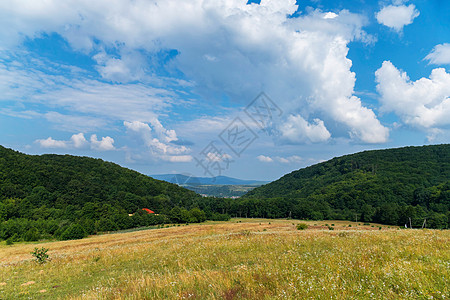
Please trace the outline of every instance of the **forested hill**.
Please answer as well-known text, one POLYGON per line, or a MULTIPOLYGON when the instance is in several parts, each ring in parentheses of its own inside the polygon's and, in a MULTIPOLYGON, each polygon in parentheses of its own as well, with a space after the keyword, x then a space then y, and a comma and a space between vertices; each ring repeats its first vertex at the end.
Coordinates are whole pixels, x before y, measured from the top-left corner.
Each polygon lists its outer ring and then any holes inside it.
POLYGON ((106 203, 112 206, 119 206, 131 213, 142 207, 149 207, 156 211, 175 206, 184 206, 199 196, 193 192, 173 184, 157 180, 113 163, 94 158, 52 154, 40 155, 28 155, 9 149, 0 146, 0 199, 10 198, 17 199, 26 199, 26 204, 35 207, 45 206, 64 210, 67 206, 82 207, 87 203, 106 203))
POLYGON ((450 205, 450 144, 367 151, 335 158, 288 174, 273 182, 250 191, 244 198, 251 199, 260 199, 281 197, 283 202, 295 203, 294 207, 291 206, 293 217, 304 218, 349 218, 358 214, 361 219, 368 221, 374 220, 380 222, 390 224, 396 224, 404 222, 408 215, 417 215, 417 222, 422 221, 427 214, 438 213, 442 217, 443 223, 448 218, 450 205))
POLYGON ((9 242, 38 240, 44 238, 59 238, 64 239, 79 238, 98 232, 111 231, 136 227, 170 223, 203 222, 206 218, 215 219, 228 219, 227 215, 215 214, 209 210, 208 214, 198 208, 202 197, 194 192, 164 181, 160 181, 112 163, 97 159, 64 155, 46 155, 36 156, 23 154, 0 146, 0 240, 5 239, 9 242), (142 208, 153 210, 157 214, 146 214, 142 208))

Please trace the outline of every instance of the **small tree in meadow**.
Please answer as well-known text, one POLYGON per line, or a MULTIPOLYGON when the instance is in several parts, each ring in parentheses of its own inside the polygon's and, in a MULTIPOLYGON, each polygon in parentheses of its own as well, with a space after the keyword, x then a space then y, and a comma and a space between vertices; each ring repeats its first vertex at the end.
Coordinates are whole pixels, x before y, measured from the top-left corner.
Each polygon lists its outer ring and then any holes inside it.
POLYGON ((33 252, 30 253, 35 257, 35 258, 38 263, 42 264, 46 262, 48 260, 49 256, 47 253, 49 249, 43 247, 40 249, 36 247, 33 252))
POLYGON ((297 230, 306 230, 308 227, 308 225, 304 223, 300 223, 298 224, 297 225, 297 230))

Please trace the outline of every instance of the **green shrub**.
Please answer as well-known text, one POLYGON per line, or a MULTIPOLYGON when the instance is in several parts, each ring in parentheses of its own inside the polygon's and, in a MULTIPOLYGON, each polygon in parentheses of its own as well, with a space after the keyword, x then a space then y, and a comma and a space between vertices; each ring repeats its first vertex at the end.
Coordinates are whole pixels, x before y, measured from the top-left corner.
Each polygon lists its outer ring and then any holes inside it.
POLYGON ((297 225, 297 230, 306 230, 308 227, 308 225, 304 223, 300 223, 298 224, 297 225))
POLYGON ((328 226, 329 231, 330 230, 334 230, 334 227, 330 226, 328 226))
POLYGON ((46 262, 48 260, 49 256, 47 253, 49 249, 47 249, 43 247, 40 249, 36 247, 33 252, 30 253, 35 257, 35 258, 38 263, 42 264, 46 262))

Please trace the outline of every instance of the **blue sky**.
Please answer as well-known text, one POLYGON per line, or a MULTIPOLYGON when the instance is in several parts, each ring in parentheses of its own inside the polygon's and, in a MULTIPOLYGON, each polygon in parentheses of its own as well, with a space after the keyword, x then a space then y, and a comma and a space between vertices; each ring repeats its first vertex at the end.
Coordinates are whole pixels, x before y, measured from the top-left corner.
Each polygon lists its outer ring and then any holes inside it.
POLYGON ((52 153, 82 155, 105 159, 147 174, 182 173, 203 176, 223 175, 247 179, 274 180, 289 172, 333 157, 365 150, 414 145, 448 143, 450 139, 450 3, 444 0, 418 1, 391 0, 381 1, 297 1, 181 0, 149 1, 140 0, 58 1, 36 1, 9 0, 0 2, 0 144, 30 154, 52 153))

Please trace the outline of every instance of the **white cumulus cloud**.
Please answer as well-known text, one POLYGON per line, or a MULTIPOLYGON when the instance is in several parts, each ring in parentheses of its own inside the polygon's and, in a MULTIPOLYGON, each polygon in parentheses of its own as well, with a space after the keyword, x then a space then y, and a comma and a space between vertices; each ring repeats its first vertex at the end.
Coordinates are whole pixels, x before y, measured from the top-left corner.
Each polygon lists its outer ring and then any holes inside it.
POLYGON ((192 161, 192 156, 186 154, 191 150, 185 146, 176 145, 170 142, 178 141, 178 139, 175 131, 166 129, 160 122, 159 120, 155 118, 149 124, 138 121, 129 122, 125 120, 124 125, 129 132, 137 134, 144 143, 153 158, 160 159, 171 162, 188 162, 192 161))
POLYGON ((339 16, 336 13, 332 12, 328 12, 324 14, 323 18, 326 19, 333 19, 339 16))
POLYGON ((403 29, 403 27, 412 23, 415 18, 419 16, 420 12, 417 10, 413 4, 407 5, 409 6, 403 5, 391 5, 384 7, 376 14, 376 18, 379 23, 391 28, 399 32, 403 29))
POLYGON ((101 140, 99 140, 97 139, 97 135, 93 134, 92 136, 91 134, 90 140, 92 149, 101 151, 105 151, 114 150, 115 148, 113 144, 114 144, 114 139, 108 136, 106 137, 102 137, 101 140))
POLYGON ((52 137, 48 137, 47 139, 40 139, 36 140, 36 144, 37 143, 43 148, 68 148, 68 144, 67 141, 54 140, 52 137))
POLYGON ((273 162, 273 159, 271 157, 262 155, 258 155, 260 156, 257 156, 257 159, 262 162, 273 162))
POLYGON ((383 111, 393 112, 397 114, 405 124, 415 127, 426 129, 436 134, 438 129, 450 125, 450 75, 444 68, 433 69, 429 78, 421 78, 415 81, 410 80, 406 72, 399 71, 390 61, 384 61, 381 68, 376 71, 377 89, 381 96, 380 99, 383 111))
POLYGON ((326 128, 322 120, 318 119, 314 119, 312 124, 309 123, 299 115, 290 115, 285 123, 280 127, 281 135, 282 140, 289 142, 297 143, 310 142, 322 142, 328 140, 331 136, 330 132, 326 128))
POLYGON ((62 140, 54 140, 51 136, 46 139, 39 139, 35 141, 38 144, 43 148, 50 148, 71 149, 75 149, 90 148, 94 150, 101 151, 106 151, 115 150, 114 143, 114 139, 108 136, 100 138, 102 139, 98 141, 96 133, 90 136, 90 141, 86 140, 83 133, 79 133, 71 136, 70 140, 66 141, 62 140))
POLYGON ((84 134, 83 133, 80 133, 72 135, 71 140, 75 148, 84 148, 89 146, 89 143, 84 136, 84 134))
POLYGON ((425 58, 427 60, 432 64, 438 65, 449 64, 450 64, 450 43, 443 43, 445 44, 440 44, 435 46, 432 51, 432 52, 428 54, 425 58))

